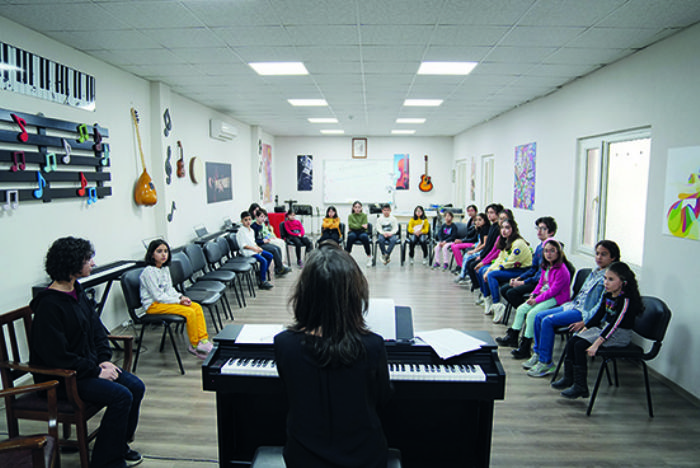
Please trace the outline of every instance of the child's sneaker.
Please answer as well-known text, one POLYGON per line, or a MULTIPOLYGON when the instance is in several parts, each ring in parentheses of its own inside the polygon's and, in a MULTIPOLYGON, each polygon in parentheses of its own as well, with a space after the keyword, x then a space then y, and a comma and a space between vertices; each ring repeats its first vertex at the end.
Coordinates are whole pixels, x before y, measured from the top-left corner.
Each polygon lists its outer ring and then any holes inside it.
POLYGON ((368 257, 368 259, 366 265, 368 267, 374 266, 373 265, 373 261, 372 257, 368 257))
POLYGON ((462 282, 464 279, 463 277, 459 276, 458 276, 453 279, 453 282, 458 284, 462 282))
POLYGON ((556 366, 552 363, 547 364, 539 362, 532 367, 527 373, 528 376, 537 378, 541 378, 554 373, 556 366))
POLYGON ((522 363, 522 367, 527 370, 531 369, 534 366, 539 362, 539 357, 537 353, 533 353, 533 355, 526 361, 522 363))
POLYGON ((447 263, 446 262, 443 266, 443 271, 449 271, 449 264, 447 263))
POLYGON ((303 268, 303 262, 302 260, 298 260, 297 265, 299 268, 303 268))
POLYGON ((413 258, 409 258, 409 264, 412 265, 414 264, 414 260, 413 258))
POLYGON ((439 263, 435 263, 434 265, 433 263, 432 269, 438 269, 440 268, 440 264, 439 263))
POLYGON ((422 265, 427 265, 428 263, 428 259, 426 258, 424 258, 422 262, 424 264, 422 265))

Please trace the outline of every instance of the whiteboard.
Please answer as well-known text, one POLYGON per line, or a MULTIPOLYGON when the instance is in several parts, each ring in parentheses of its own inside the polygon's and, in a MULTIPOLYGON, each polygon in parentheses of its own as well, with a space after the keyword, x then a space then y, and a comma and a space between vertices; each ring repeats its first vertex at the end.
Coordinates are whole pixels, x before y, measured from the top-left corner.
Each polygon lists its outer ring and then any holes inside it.
POLYGON ((392 192, 394 188, 393 159, 382 160, 328 160, 324 161, 324 203, 351 204, 356 200, 360 200, 363 204, 370 203, 387 203, 392 201, 392 192))

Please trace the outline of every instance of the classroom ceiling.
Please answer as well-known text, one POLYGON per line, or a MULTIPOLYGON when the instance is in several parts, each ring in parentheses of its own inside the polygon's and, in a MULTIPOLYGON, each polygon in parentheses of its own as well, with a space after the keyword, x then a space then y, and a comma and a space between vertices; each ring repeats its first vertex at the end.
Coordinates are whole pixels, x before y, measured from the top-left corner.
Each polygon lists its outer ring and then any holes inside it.
MULTIPOLYGON (((175 92, 251 125, 257 125, 277 136, 320 135, 320 129, 343 129, 346 136, 387 136, 395 129, 414 129, 416 136, 451 136, 530 101, 557 91, 563 86, 700 21, 700 0, 148 0, 130 1, 104 0, 0 0, 0 15, 147 80, 164 82, 175 92), (473 61, 479 64, 469 76, 416 75, 421 61, 473 61), (259 76, 248 66, 248 62, 302 61, 310 73, 305 76, 259 76), (329 107, 300 108, 291 106, 286 99, 325 98, 329 107), (443 105, 435 108, 404 107, 403 100, 408 99, 444 99, 443 105), (337 117, 338 124, 311 124, 306 119, 316 117, 337 117), (396 118, 425 117, 424 124, 396 124, 396 118)), ((11 44, 22 48, 21 37, 11 44)))

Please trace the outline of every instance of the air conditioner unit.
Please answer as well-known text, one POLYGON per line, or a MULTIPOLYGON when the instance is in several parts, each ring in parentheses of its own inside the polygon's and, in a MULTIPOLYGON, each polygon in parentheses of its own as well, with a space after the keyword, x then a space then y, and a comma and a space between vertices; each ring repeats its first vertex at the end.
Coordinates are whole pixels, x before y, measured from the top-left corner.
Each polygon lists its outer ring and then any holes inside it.
POLYGON ((211 138, 223 141, 227 141, 231 140, 237 136, 237 128, 231 124, 220 120, 214 119, 210 119, 210 136, 211 138))

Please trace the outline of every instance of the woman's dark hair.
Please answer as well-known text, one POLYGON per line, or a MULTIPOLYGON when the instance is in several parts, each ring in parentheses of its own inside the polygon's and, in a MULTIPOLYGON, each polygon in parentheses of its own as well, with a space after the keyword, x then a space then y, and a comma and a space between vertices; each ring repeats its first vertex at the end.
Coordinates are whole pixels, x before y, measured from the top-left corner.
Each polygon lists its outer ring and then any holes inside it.
POLYGON ((419 205, 414 208, 413 220, 421 219, 426 219, 425 211, 423 207, 420 205, 419 205), (422 214, 420 217, 417 217, 416 214, 416 210, 419 209, 420 209, 422 214))
POLYGON ((497 242, 497 248, 501 250, 509 250, 512 246, 513 242, 518 239, 522 238, 519 232, 519 229, 517 223, 514 219, 509 218, 509 219, 504 220, 502 224, 508 223, 511 226, 512 230, 510 237, 506 239, 500 235, 497 242))
POLYGON ((490 222, 487 215, 484 213, 479 213, 475 216, 482 219, 483 224, 479 231, 482 236, 487 236, 490 228, 491 223, 490 222))
POLYGON ((551 236, 555 235, 558 227, 556 222, 553 217, 548 216, 538 218, 535 222, 535 226, 539 228, 539 224, 545 224, 547 230, 551 236))
POLYGON ((328 207, 326 211, 326 217, 330 217, 329 212, 331 210, 333 210, 335 212, 335 216, 332 218, 338 218, 338 212, 334 205, 333 207, 332 205, 328 207))
POLYGON ((606 249, 610 254, 614 262, 620 262, 621 254, 619 246, 615 242, 611 240, 600 240, 596 245, 596 250, 599 246, 606 249))
POLYGON ((294 314, 295 322, 289 329, 307 333, 305 343, 311 346, 321 366, 349 365, 357 360, 365 350, 360 336, 369 333, 363 318, 369 303, 369 289, 367 281, 361 270, 353 258, 335 243, 325 241, 310 253, 289 301, 294 314))
POLYGON ((145 256, 145 262, 147 265, 154 266, 156 265, 153 255, 156 249, 161 245, 165 245, 168 250, 168 257, 166 261, 162 266, 170 266, 171 262, 172 255, 170 249, 170 247, 166 241, 162 239, 157 239, 150 242, 145 256))
POLYGON ((72 275, 77 275, 82 269, 85 263, 91 259, 94 255, 94 249, 90 241, 84 239, 72 237, 57 238, 47 252, 45 259, 45 271, 53 281, 70 281, 72 275))
POLYGON ((261 208, 259 204, 253 202, 247 210, 251 217, 256 217, 257 213, 256 212, 261 208))
POLYGON ((499 216, 501 213, 505 213, 507 218, 510 220, 514 220, 514 216, 512 210, 511 210, 507 208, 502 208, 498 213, 499 216))
POLYGON ((612 263, 608 266, 607 270, 618 275, 623 282, 622 290, 625 296, 629 299, 630 303, 629 312, 633 313, 635 316, 643 311, 644 308, 640 293, 638 283, 635 274, 626 263, 618 261, 612 263))

